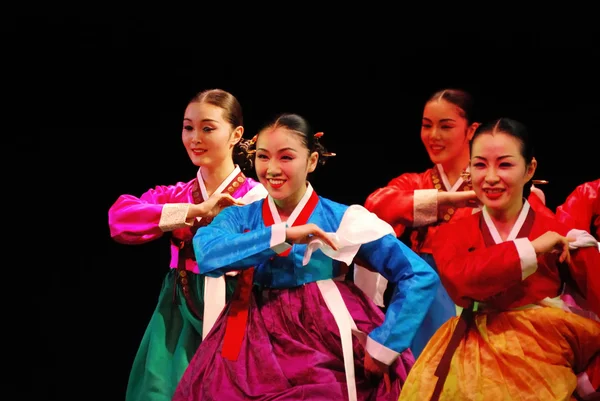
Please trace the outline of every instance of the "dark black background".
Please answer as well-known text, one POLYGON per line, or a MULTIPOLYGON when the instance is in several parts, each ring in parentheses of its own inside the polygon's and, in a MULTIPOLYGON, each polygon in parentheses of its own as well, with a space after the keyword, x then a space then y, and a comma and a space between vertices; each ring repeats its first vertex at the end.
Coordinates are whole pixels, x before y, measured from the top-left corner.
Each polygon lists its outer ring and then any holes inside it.
POLYGON ((242 26, 214 15, 180 16, 167 21, 133 15, 116 18, 89 14, 85 18, 56 13, 45 17, 40 10, 33 21, 24 13, 14 20, 6 16, 3 27, 4 133, 5 208, 9 230, 10 279, 6 276, 6 332, 16 338, 6 342, 6 353, 15 356, 16 363, 6 365, 25 384, 17 386, 22 395, 37 393, 41 398, 123 400, 129 368, 156 302, 169 257, 166 240, 142 246, 118 245, 110 239, 106 211, 121 193, 139 194, 156 185, 190 180, 196 172, 180 142, 181 120, 187 101, 200 90, 218 87, 236 94, 244 109, 247 138, 275 113, 286 111, 301 113, 324 135, 322 143, 338 154, 316 173, 312 183, 319 194, 344 203, 363 203, 368 194, 402 172, 423 170, 431 166, 418 136, 423 103, 432 92, 444 87, 461 87, 475 94, 483 120, 506 115, 524 121, 535 137, 539 167, 535 177, 551 181, 544 188, 549 206, 554 209, 577 184, 599 177, 597 146, 600 99, 597 31, 575 31, 560 27, 513 30, 506 20, 502 29, 450 29, 445 24, 438 29, 398 30, 387 21, 333 25, 305 18, 301 24, 283 18, 242 26))

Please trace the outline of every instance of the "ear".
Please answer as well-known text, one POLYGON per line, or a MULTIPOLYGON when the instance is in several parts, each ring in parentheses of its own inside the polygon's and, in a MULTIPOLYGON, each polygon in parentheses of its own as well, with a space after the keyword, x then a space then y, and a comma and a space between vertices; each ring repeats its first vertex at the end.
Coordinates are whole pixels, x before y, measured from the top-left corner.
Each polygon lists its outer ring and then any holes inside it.
POLYGON ((534 156, 531 162, 527 165, 527 169, 526 174, 527 181, 531 180, 536 170, 537 166, 537 161, 534 156))
POLYGON ((243 135, 244 131, 244 127, 243 126, 239 126, 235 128, 230 137, 230 144, 233 146, 238 143, 241 139, 243 135))
POLYGON ((319 158, 319 154, 318 152, 314 152, 309 156, 308 165, 308 173, 312 173, 316 168, 319 158))
POLYGON ((477 128, 482 124, 478 122, 474 122, 468 127, 467 132, 467 140, 470 141, 473 137, 474 134, 477 129, 477 128))

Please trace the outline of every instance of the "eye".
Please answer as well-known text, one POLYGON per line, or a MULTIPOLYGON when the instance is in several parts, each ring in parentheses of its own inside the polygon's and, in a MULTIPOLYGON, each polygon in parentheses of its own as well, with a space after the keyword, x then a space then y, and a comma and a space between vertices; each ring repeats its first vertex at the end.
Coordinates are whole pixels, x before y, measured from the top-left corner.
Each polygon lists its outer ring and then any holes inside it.
POLYGON ((481 168, 485 167, 485 164, 481 162, 478 162, 472 165, 477 168, 481 168))
POLYGON ((210 127, 203 127, 203 132, 210 132, 214 130, 214 128, 210 127))
POLYGON ((193 129, 193 127, 189 125, 184 125, 183 128, 183 130, 188 131, 192 131, 193 129))
POLYGON ((257 158, 261 159, 265 159, 269 158, 267 156, 263 154, 260 154, 256 156, 257 158))
POLYGON ((423 123, 422 126, 422 128, 431 128, 431 124, 425 123, 423 123))
POLYGON ((501 167, 505 168, 509 168, 512 167, 512 164, 507 162, 503 162, 505 163, 501 163, 500 166, 501 167))
POLYGON ((282 159, 287 160, 292 160, 294 159, 290 156, 284 155, 286 156, 282 156, 282 159))

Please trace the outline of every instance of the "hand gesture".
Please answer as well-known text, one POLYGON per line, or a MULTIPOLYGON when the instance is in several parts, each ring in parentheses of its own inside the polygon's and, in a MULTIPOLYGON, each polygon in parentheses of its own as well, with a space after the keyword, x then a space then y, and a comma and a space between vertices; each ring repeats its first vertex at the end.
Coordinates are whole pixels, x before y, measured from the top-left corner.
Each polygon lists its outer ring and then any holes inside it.
POLYGON ((383 376, 385 386, 388 393, 391 391, 391 382, 389 374, 389 366, 371 357, 369 353, 365 350, 364 364, 365 374, 366 377, 372 379, 378 379, 383 376))
POLYGON ((438 193, 438 203, 451 206, 455 208, 475 208, 480 207, 480 203, 473 190, 468 191, 448 192, 442 192, 438 193))
POLYGON ((536 254, 551 253, 560 253, 559 260, 561 262, 570 262, 569 243, 574 241, 574 239, 565 237, 553 231, 548 231, 531 242, 536 254))
POLYGON ((327 233, 320 228, 314 224, 310 223, 308 224, 292 227, 288 227, 286 230, 286 242, 300 244, 306 244, 315 239, 320 239, 324 243, 332 248, 332 249, 336 250, 338 249, 336 245, 333 241, 327 234, 327 233))
POLYGON ((220 211, 226 207, 234 205, 240 206, 245 204, 244 203, 234 198, 228 193, 216 193, 208 197, 210 198, 202 203, 203 212, 201 217, 206 218, 212 218, 217 215, 220 211))

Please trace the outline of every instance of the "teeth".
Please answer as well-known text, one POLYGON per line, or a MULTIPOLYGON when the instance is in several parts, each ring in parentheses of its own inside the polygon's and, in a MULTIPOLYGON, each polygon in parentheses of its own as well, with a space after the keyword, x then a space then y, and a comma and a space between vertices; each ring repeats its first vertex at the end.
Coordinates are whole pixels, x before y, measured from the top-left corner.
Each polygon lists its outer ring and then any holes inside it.
POLYGON ((494 193, 498 193, 504 191, 501 189, 489 189, 484 192, 494 193))
POLYGON ((278 185, 283 183, 285 181, 281 180, 271 180, 273 179, 269 180, 269 182, 271 182, 273 184, 278 185))

